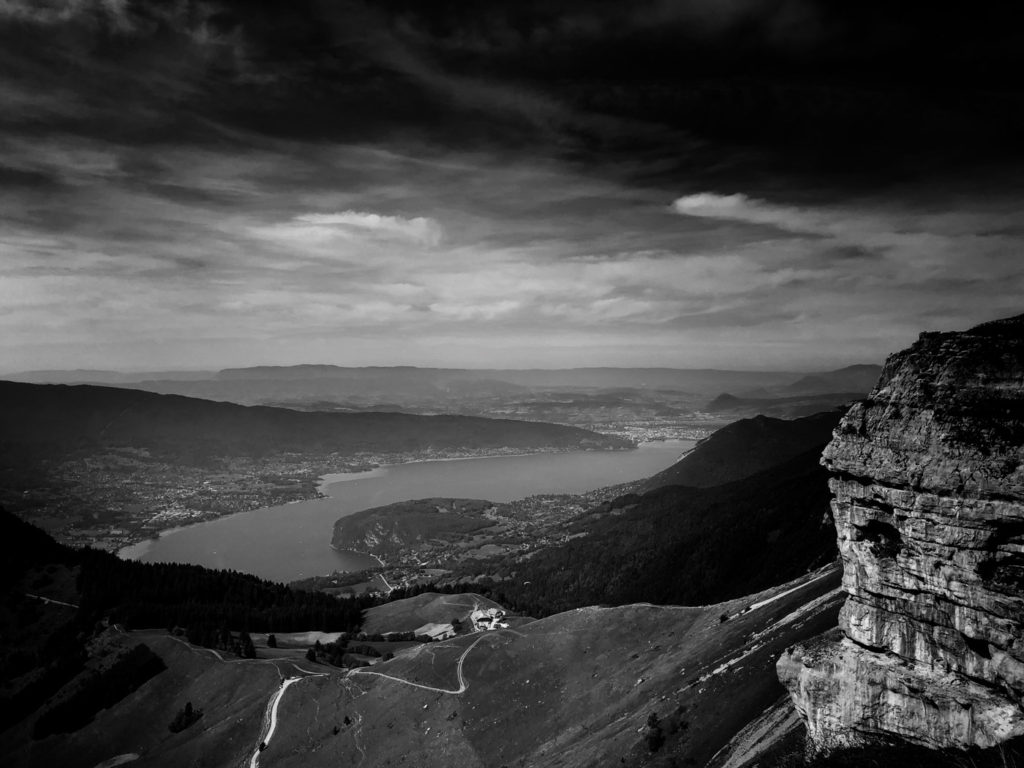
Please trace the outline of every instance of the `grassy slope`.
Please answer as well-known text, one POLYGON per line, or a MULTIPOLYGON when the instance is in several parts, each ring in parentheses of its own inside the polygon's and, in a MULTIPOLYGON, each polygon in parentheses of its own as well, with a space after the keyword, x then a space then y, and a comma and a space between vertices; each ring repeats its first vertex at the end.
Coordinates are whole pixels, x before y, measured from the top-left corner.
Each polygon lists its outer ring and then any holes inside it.
POLYGON ((450 622, 454 618, 465 621, 475 607, 489 608, 502 606, 485 597, 471 593, 449 595, 434 593, 424 593, 414 597, 369 608, 364 614, 363 631, 370 634, 382 632, 399 632, 412 631, 425 624, 433 622, 444 623, 450 622))
MULTIPOLYGON (((29 741, 30 720, 1 735, 0 747, 8 765, 91 767, 120 754, 140 753, 139 765, 235 766, 247 762, 260 738, 263 714, 282 677, 301 674, 301 669, 329 675, 305 679, 288 690, 280 705, 278 731, 262 757, 265 765, 311 768, 353 764, 398 766, 603 765, 623 759, 631 766, 651 763, 639 732, 651 711, 657 711, 670 731, 682 718, 690 727, 672 732, 657 759, 673 755, 705 762, 739 728, 780 695, 773 662, 785 646, 835 623, 837 568, 801 579, 796 590, 767 605, 743 612, 753 601, 787 591, 788 586, 718 606, 683 608, 636 605, 613 608, 585 608, 496 632, 461 636, 450 641, 413 647, 372 669, 440 692, 365 673, 350 675, 304 661, 301 649, 271 652, 260 645, 261 660, 224 660, 155 631, 131 633, 124 642, 143 641, 162 657, 168 668, 74 734, 29 741), (205 715, 186 732, 171 735, 166 726, 188 700, 205 715), (831 596, 796 622, 778 620, 822 594, 831 596), (722 624, 723 612, 734 616, 722 624), (460 680, 458 660, 464 658, 460 680)), ((494 604, 475 595, 423 595, 369 611, 370 626, 383 631, 430 620, 450 619, 453 607, 467 615, 475 604, 494 604)))
POLYGON ((643 605, 580 609, 499 632, 464 636, 395 658, 372 669, 440 692, 363 672, 339 681, 322 677, 309 681, 306 694, 283 701, 281 730, 267 753, 279 766, 384 765, 452 766, 561 765, 657 764, 672 756, 703 764, 740 728, 782 694, 774 672, 775 659, 787 645, 834 625, 839 605, 839 569, 831 567, 822 578, 799 580, 806 585, 768 605, 740 614, 757 596, 703 608, 656 607, 643 605), (653 760, 639 733, 652 710, 669 726, 685 719, 689 726, 675 731, 653 760), (829 593, 821 605, 792 621, 779 621, 808 601, 829 593), (467 687, 462 694, 441 692, 459 690, 458 660, 472 644, 462 667, 467 687), (722 613, 739 614, 722 624, 722 613))

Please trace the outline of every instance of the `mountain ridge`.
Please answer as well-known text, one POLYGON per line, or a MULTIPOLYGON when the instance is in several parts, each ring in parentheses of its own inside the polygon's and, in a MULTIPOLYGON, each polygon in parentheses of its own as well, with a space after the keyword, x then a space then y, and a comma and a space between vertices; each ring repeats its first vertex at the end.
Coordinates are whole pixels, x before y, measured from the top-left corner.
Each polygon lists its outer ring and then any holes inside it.
POLYGON ((399 450, 432 446, 497 447, 628 447, 625 440, 600 435, 580 428, 534 422, 463 416, 426 416, 389 412, 358 413, 304 412, 268 406, 248 406, 129 389, 83 385, 37 385, 0 381, 0 396, 9 407, 0 412, 0 432, 6 442, 51 443, 70 449, 82 443, 113 444, 119 441, 151 449, 196 450, 198 446, 246 455, 270 451, 305 450, 399 450))
POLYGON ((841 412, 833 410, 818 413, 798 419, 788 420, 761 415, 736 421, 726 425, 700 441, 676 463, 645 481, 641 488, 648 490, 667 485, 686 485, 694 487, 708 487, 742 479, 819 446, 823 449, 840 420, 841 412))

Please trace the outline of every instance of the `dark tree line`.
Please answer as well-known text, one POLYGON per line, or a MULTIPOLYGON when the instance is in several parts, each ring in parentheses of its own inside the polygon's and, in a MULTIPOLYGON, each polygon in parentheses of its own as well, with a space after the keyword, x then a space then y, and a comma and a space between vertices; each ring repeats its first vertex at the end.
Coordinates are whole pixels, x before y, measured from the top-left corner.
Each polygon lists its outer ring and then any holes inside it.
POLYGON ((33 738, 40 739, 52 734, 68 733, 77 730, 91 721, 97 712, 119 701, 142 684, 166 668, 162 660, 143 644, 139 644, 124 654, 113 664, 103 671, 90 673, 70 695, 42 713, 33 726, 33 738))
POLYGON ((79 552, 80 572, 78 586, 81 596, 80 611, 94 618, 106 617, 133 628, 174 627, 230 628, 239 631, 300 631, 313 627, 326 631, 353 631, 360 627, 363 610, 378 602, 374 597, 340 599, 321 593, 294 591, 286 586, 234 571, 213 570, 193 565, 124 561, 108 553, 85 549, 79 552))

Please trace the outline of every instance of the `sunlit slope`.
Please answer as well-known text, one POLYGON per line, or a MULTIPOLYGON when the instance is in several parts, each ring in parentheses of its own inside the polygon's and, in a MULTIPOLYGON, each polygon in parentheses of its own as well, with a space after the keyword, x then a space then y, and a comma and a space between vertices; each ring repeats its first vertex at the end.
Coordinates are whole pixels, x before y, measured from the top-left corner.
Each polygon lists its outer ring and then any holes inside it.
POLYGON ((704 763, 738 731, 782 694, 774 673, 774 661, 787 645, 834 625, 840 600, 838 567, 832 566, 758 595, 707 607, 664 607, 633 605, 610 608, 588 607, 501 631, 464 636, 425 646, 344 678, 314 678, 281 703, 282 721, 265 758, 280 766, 498 766, 502 765, 559 766, 656 764, 672 756, 704 763), (646 722, 653 711, 659 717, 665 742, 656 753, 649 751, 646 722))
POLYGON ((485 597, 473 593, 453 594, 441 594, 430 592, 405 599, 383 604, 369 609, 364 613, 363 631, 369 634, 387 632, 403 632, 412 631, 428 623, 447 623, 456 618, 460 621, 466 621, 475 608, 502 608, 499 604, 485 597))

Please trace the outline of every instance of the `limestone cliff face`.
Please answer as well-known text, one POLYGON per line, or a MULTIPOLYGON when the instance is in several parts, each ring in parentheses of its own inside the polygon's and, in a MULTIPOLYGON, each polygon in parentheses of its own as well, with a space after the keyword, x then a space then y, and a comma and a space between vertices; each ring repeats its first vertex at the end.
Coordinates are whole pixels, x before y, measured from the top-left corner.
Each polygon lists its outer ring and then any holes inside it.
POLYGON ((778 672, 807 724, 812 750, 823 751, 893 736, 934 747, 992 745, 1024 733, 1024 315, 959 333, 925 334, 910 348, 889 358, 873 394, 847 411, 823 455, 823 463, 831 472, 832 505, 849 598, 840 616, 840 630, 788 651, 778 662, 778 672))

